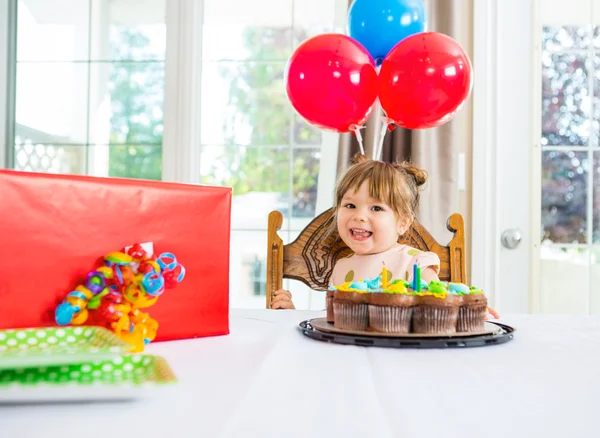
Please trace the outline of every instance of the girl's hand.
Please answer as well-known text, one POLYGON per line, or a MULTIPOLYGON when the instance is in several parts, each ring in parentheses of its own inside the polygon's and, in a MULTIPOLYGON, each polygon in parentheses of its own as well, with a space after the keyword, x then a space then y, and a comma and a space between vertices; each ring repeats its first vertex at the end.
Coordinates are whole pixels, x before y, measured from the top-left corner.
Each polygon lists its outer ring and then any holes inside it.
POLYGON ((282 289, 275 291, 274 297, 271 302, 271 309, 295 309, 292 299, 291 293, 289 291, 282 289))
POLYGON ((486 317, 487 320, 494 319, 499 319, 500 317, 500 316, 497 311, 496 311, 490 307, 487 308, 488 311, 486 317))

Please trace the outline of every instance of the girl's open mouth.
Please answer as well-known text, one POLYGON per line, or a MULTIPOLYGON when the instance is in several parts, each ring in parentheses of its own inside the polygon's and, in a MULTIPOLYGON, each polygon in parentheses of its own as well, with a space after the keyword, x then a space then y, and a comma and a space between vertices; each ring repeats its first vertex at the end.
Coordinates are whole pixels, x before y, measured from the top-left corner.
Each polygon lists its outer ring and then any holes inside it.
POLYGON ((357 228, 353 228, 349 230, 353 238, 360 241, 368 239, 373 233, 367 230, 357 228))

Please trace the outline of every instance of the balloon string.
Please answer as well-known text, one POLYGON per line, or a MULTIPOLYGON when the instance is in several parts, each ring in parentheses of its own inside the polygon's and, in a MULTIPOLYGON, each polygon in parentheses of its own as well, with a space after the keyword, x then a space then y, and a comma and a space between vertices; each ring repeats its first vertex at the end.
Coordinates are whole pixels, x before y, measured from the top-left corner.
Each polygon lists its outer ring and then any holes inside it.
MULTIPOLYGON (((379 138, 373 140, 375 141, 373 153, 373 160, 381 160, 380 156, 382 153, 382 147, 387 127, 386 123, 381 125, 381 130, 379 133, 379 138)), ((376 102, 375 110, 381 115, 383 111, 381 105, 381 101, 377 97, 376 102)), ((376 72, 379 77, 381 68, 381 64, 376 66, 376 72)))
POLYGON ((362 136, 360 132, 360 127, 359 127, 354 131, 359 145, 360 151, 362 155, 366 155, 365 154, 363 143, 363 139, 362 136))
POLYGON ((376 160, 381 160, 382 158, 383 149, 383 145, 386 133, 387 133, 387 128, 390 122, 388 118, 384 116, 384 117, 381 118, 381 130, 380 128, 378 143, 377 142, 378 147, 374 156, 376 160))

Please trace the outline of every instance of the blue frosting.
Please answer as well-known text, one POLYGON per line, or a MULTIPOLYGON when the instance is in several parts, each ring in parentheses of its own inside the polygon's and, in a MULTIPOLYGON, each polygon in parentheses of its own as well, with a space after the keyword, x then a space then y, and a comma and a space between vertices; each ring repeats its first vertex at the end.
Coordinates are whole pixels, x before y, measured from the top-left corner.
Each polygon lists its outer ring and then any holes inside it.
POLYGON ((448 287, 449 289, 449 293, 454 294, 470 294, 470 291, 471 292, 469 287, 461 283, 449 283, 448 287))
POLYGON ((369 288, 366 282, 354 282, 349 285, 350 290, 351 289, 362 290, 368 290, 369 288))
POLYGON ((364 279, 364 284, 366 285, 365 290, 370 289, 380 289, 381 287, 381 274, 373 279, 364 279))

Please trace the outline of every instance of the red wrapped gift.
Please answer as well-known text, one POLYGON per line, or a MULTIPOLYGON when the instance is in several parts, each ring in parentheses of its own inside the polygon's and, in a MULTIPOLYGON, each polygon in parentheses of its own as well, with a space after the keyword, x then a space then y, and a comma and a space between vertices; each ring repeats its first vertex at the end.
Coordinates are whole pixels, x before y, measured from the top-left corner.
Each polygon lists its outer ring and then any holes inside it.
POLYGON ((74 287, 83 282, 88 272, 96 268, 102 257, 137 242, 152 242, 156 253, 172 252, 186 269, 185 279, 174 289, 166 291, 148 311, 159 323, 156 341, 228 334, 229 267, 231 188, 123 179, 45 174, 0 170, 0 328, 23 328, 39 326, 55 326, 54 313, 56 307, 74 287))

